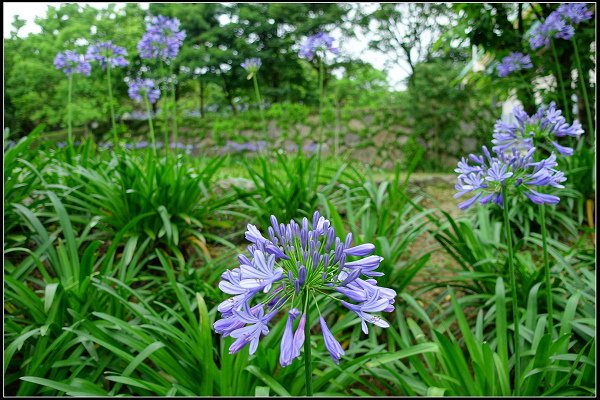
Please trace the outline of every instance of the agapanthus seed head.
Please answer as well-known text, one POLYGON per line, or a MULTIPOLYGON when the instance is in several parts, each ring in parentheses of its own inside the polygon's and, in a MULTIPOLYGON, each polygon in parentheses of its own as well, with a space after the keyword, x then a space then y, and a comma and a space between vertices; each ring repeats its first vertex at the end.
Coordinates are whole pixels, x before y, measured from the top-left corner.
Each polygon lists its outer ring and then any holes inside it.
MULTIPOLYGON (((289 306, 288 318, 281 344, 280 365, 287 366, 300 354, 300 347, 304 339, 304 329, 309 309, 321 294, 325 293, 355 313, 362 321, 365 327, 367 322, 383 327, 389 326, 382 318, 370 313, 393 311, 395 291, 377 286, 377 281, 371 277, 384 275, 376 270, 383 258, 375 255, 370 255, 376 248, 371 244, 363 244, 352 247, 352 234, 347 235, 344 242, 337 236, 329 221, 316 212, 312 219, 312 225, 306 217, 299 223, 293 220, 286 224, 280 224, 273 215, 267 240, 255 225, 249 224, 245 237, 251 244, 248 248, 249 256, 238 256, 239 267, 224 272, 219 287, 223 292, 234 296, 219 305, 218 309, 223 317, 213 325, 218 333, 240 338, 230 347, 230 352, 234 353, 249 343, 254 350, 259 337, 268 333, 266 315, 270 317, 289 306), (300 308, 303 314, 295 333, 292 337, 293 325, 300 308), (342 294, 357 304, 341 301, 342 294), (353 257, 351 261, 346 261, 346 257, 353 257)), ((336 363, 344 352, 336 346, 328 328, 323 333, 327 347, 336 363)))

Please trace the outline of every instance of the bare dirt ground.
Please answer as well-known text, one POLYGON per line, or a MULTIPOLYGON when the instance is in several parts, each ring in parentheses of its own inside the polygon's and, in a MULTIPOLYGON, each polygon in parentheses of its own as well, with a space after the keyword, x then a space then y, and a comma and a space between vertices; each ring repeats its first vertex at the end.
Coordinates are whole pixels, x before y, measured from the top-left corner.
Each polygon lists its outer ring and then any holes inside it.
MULTIPOLYGON (((462 212, 457 205, 460 201, 452 197, 455 193, 456 174, 424 173, 414 173, 409 180, 410 187, 425 197, 421 205, 427 208, 435 208, 445 211, 454 219, 459 218, 462 212)), ((459 267, 456 263, 435 239, 431 233, 427 233, 416 240, 413 248, 418 252, 431 251, 431 255, 429 261, 415 277, 406 290, 410 293, 419 290, 423 285, 441 281, 455 275, 455 270, 459 267)), ((427 303, 437 298, 444 291, 443 287, 424 292, 420 297, 419 303, 427 303)), ((449 298, 444 298, 444 302, 440 306, 445 307, 450 305, 449 298)), ((438 212, 442 222, 446 219, 438 212)))

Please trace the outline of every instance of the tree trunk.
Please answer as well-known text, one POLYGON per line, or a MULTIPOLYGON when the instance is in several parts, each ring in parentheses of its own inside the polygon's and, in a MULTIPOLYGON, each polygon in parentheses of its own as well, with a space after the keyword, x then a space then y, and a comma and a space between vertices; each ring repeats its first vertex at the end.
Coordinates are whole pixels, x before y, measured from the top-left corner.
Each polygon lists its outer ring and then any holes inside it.
POLYGON ((201 118, 204 118, 205 114, 204 107, 204 95, 205 95, 204 91, 205 85, 202 79, 200 79, 199 82, 199 90, 200 110, 200 114, 201 118))
POLYGON ((226 95, 228 101, 231 107, 233 115, 237 117, 237 109, 233 101, 233 97, 226 79, 223 75, 223 82, 226 95))
MULTIPOLYGON (((578 92, 577 87, 573 88, 574 81, 572 76, 572 72, 574 64, 574 57, 571 43, 560 41, 555 41, 555 44, 559 44, 563 45, 563 51, 559 51, 559 61, 561 65, 562 78, 564 83, 567 100, 569 107, 568 114, 574 120, 573 110, 573 104, 572 95, 578 92)), ((577 119, 581 118, 581 114, 577 114, 577 119)), ((580 112, 579 108, 576 108, 576 112, 580 112)), ((566 111, 563 111, 564 116, 566 111)), ((584 120, 580 120, 582 123, 584 120)))

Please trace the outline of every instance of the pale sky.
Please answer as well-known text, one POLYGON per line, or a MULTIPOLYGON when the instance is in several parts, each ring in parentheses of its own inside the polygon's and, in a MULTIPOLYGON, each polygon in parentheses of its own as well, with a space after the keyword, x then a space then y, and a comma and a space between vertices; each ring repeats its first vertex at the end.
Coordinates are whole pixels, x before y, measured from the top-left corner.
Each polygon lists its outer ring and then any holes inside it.
MULTIPOLYGON (((10 37, 11 25, 15 15, 26 21, 25 25, 19 32, 19 36, 23 37, 31 33, 38 33, 41 31, 34 21, 36 17, 45 17, 49 5, 56 7, 67 3, 55 2, 36 3, 14 2, 3 2, 3 13, 4 37, 10 37)), ((384 54, 368 49, 368 38, 359 33, 357 38, 347 39, 340 42, 341 33, 337 29, 330 33, 336 40, 343 54, 347 54, 355 58, 359 58, 370 63, 377 69, 384 70, 384 66, 387 58, 384 54)), ((388 70, 388 82, 396 89, 401 89, 406 86, 401 82, 407 77, 406 71, 408 64, 403 67, 395 65, 388 70)), ((106 8, 111 2, 97 2, 89 3, 84 2, 79 4, 85 5, 86 4, 99 9, 106 8)), ((143 9, 148 9, 148 3, 139 3, 143 9)), ((118 6, 125 3, 114 2, 118 6)))

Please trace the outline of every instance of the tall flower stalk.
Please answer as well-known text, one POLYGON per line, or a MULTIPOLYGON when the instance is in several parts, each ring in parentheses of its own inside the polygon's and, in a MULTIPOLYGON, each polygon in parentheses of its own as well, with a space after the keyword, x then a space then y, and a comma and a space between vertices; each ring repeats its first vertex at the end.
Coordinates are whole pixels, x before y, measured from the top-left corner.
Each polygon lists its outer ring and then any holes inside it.
MULTIPOLYGON (((168 129, 169 121, 169 116, 167 108, 169 107, 168 101, 164 98, 163 105, 163 112, 161 113, 164 119, 162 127, 163 129, 163 138, 165 145, 165 154, 169 154, 170 150, 169 141, 169 127, 168 129)), ((166 90, 167 86, 167 82, 164 77, 166 76, 164 62, 161 58, 160 65, 160 70, 161 74, 164 84, 162 88, 166 90)))
POLYGON ((71 50, 68 50, 63 53, 58 53, 55 58, 54 63, 55 67, 63 71, 67 75, 68 79, 67 113, 67 158, 70 163, 73 156, 72 114, 72 102, 73 80, 73 73, 80 73, 85 76, 89 76, 91 72, 91 66, 84 56, 77 53, 71 50))
POLYGON ((320 57, 319 62, 319 140, 317 154, 318 163, 317 166, 317 178, 319 177, 319 173, 321 161, 322 148, 323 138, 323 125, 324 123, 323 118, 324 88, 324 68, 323 61, 320 57))
MULTIPOLYGON (((548 106, 542 105, 533 116, 529 116, 521 107, 513 109, 514 123, 507 123, 500 120, 496 122, 492 141, 494 145, 493 150, 497 153, 510 152, 514 148, 520 151, 529 151, 536 146, 543 148, 548 146, 556 150, 563 156, 571 156, 574 152, 572 148, 558 144, 559 138, 568 137, 578 138, 584 133, 579 121, 575 120, 572 124, 568 124, 566 120, 562 115, 562 111, 556 108, 556 104, 552 103, 548 106)), ((544 268, 544 277, 548 315, 548 331, 553 332, 553 300, 551 284, 551 276, 548 259, 548 252, 545 204, 541 203, 540 208, 540 222, 542 237, 542 245, 544 268)), ((553 170, 557 165, 555 155, 551 154, 546 160, 541 161, 536 165, 541 165, 546 169, 553 170)), ((538 156, 539 160, 544 156, 538 156)))
POLYGON ((542 238, 543 257, 544 269, 544 277, 546 292, 546 298, 548 318, 548 328, 550 335, 553 335, 553 300, 551 284, 550 277, 550 272, 548 255, 547 242, 546 213, 545 203, 540 206, 540 211, 539 220, 541 228, 542 238))
POLYGON ((567 117, 568 118, 570 114, 570 104, 567 99, 566 94, 565 87, 562 75, 562 71, 558 57, 554 41, 552 38, 550 42, 551 43, 551 47, 553 55, 555 61, 556 71, 563 103, 564 110, 567 117))
MULTIPOLYGON (((305 324, 304 329, 305 340, 304 343, 304 351, 305 357, 304 356, 305 369, 305 384, 306 396, 310 397, 313 395, 312 384, 312 360, 311 351, 310 328, 310 324, 305 324)), ((309 292, 305 290, 304 297, 305 310, 308 310, 309 298, 309 292)))
MULTIPOLYGON (((146 31, 137 46, 141 58, 146 59, 159 60, 163 77, 165 76, 164 69, 164 63, 169 64, 169 76, 172 107, 173 107, 173 114, 172 135, 175 143, 178 143, 178 134, 175 83, 173 76, 173 61, 177 56, 186 36, 185 30, 180 30, 180 21, 176 18, 172 18, 160 15, 151 17, 147 23, 146 31)), ((168 152, 168 118, 165 114, 165 151, 168 152)))
POLYGON ((160 96, 160 90, 154 81, 150 79, 143 79, 137 78, 136 80, 128 82, 129 87, 128 94, 134 100, 139 103, 143 102, 147 110, 151 142, 152 142, 153 152, 155 156, 157 156, 155 135, 152 120, 152 112, 151 105, 157 102, 160 96))
POLYGON ((260 116, 261 120, 264 138, 265 142, 268 143, 268 129, 264 115, 259 87, 257 79, 257 74, 262 64, 261 60, 258 58, 249 58, 244 61, 241 65, 248 73, 247 80, 252 79, 254 88, 255 95, 258 106, 260 116))
POLYGON ((318 53, 319 69, 319 136, 317 154, 317 161, 315 185, 318 185, 319 175, 320 177, 321 158, 323 139, 323 115, 324 93, 324 63, 327 53, 331 53, 335 55, 339 55, 339 49, 333 46, 334 39, 331 36, 324 32, 320 32, 312 36, 309 36, 302 44, 299 53, 300 56, 305 58, 310 61, 318 53))
POLYGON ((68 75, 68 100, 67 107, 67 133, 68 153, 68 158, 72 158, 73 149, 72 126, 72 92, 73 80, 72 75, 68 75))
POLYGON ((109 106, 111 117, 113 140, 113 144, 116 149, 118 141, 116 122, 114 108, 114 103, 111 78, 111 71, 112 67, 124 67, 129 64, 125 57, 127 56, 127 52, 124 48, 114 45, 111 41, 107 41, 88 46, 86 58, 99 62, 102 68, 106 70, 107 84, 108 88, 109 106))
POLYGON ((587 88, 585 82, 585 77, 583 69, 581 63, 578 49, 575 36, 571 39, 573 44, 576 63, 578 71, 578 79, 580 83, 581 90, 584 103, 586 110, 586 114, 588 127, 588 131, 590 136, 591 143, 594 143, 594 139, 595 135, 594 126, 592 116, 592 112, 589 101, 587 92, 587 88))
POLYGON ((109 105, 111 118, 113 138, 113 141, 115 148, 118 141, 115 116, 114 109, 114 102, 112 90, 111 75, 111 69, 110 64, 106 67, 107 77, 108 89, 109 101, 109 105))
POLYGON ((148 115, 149 130, 151 138, 153 150, 153 153, 155 157, 157 156, 156 143, 155 136, 152 119, 152 109, 147 94, 144 94, 144 100, 146 107, 146 108, 148 115))
POLYGON ((243 254, 238 257, 239 267, 224 272, 219 287, 223 292, 234 295, 217 306, 223 317, 214 323, 215 331, 224 336, 230 336, 236 339, 228 350, 233 354, 250 344, 250 354, 254 354, 258 348, 260 336, 269 334, 268 323, 281 311, 287 314, 287 321, 281 341, 279 362, 282 367, 286 367, 299 357, 303 346, 307 396, 312 396, 312 365, 310 341, 310 311, 315 307, 318 313, 325 346, 336 365, 345 353, 339 343, 331 333, 319 309, 318 296, 326 296, 329 304, 337 301, 342 306, 355 313, 361 320, 363 333, 368 334, 368 323, 385 328, 390 325, 379 316, 371 313, 393 311, 396 294, 394 290, 378 286, 374 278, 384 274, 376 270, 383 258, 372 254, 376 247, 369 243, 352 246, 352 235, 348 234, 344 241, 340 239, 329 221, 315 211, 310 229, 308 219, 304 218, 300 224, 292 220, 287 224, 281 224, 272 216, 267 238, 253 225, 249 225, 244 237, 252 243, 248 248, 250 258, 243 254), (294 333, 294 321, 301 315, 294 333), (341 296, 345 297, 353 303, 342 300, 341 296))
MULTIPOLYGON (((514 323, 515 375, 515 394, 519 395, 521 374, 520 361, 520 349, 521 343, 519 329, 520 318, 518 305, 516 272, 514 266, 514 250, 512 244, 512 231, 510 227, 508 196, 525 196, 534 203, 540 205, 547 204, 557 204, 561 199, 557 196, 540 192, 540 188, 546 187, 565 188, 562 184, 566 179, 561 171, 555 170, 556 162, 556 157, 553 152, 549 157, 538 162, 534 162, 535 147, 530 147, 528 141, 524 144, 512 143, 505 147, 500 143, 494 147, 497 156, 492 156, 484 145, 483 149, 483 156, 471 154, 468 159, 463 158, 458 164, 456 171, 459 175, 456 187, 458 191, 455 197, 459 197, 468 193, 473 195, 472 198, 459 204, 459 208, 465 209, 476 203, 485 204, 492 202, 503 208, 504 224, 507 243, 509 275, 511 287, 512 307, 514 323)), ((512 131, 509 126, 500 126, 504 130, 512 131)), ((498 135, 502 141, 497 138, 495 142, 502 142, 503 136, 498 135)))
POLYGON ((175 86, 175 76, 173 73, 173 66, 171 63, 170 68, 170 86, 171 98, 173 109, 173 121, 172 130, 173 140, 175 144, 179 143, 178 140, 178 134, 177 111, 176 97, 175 86))
POLYGON ((502 188, 503 210, 505 233, 507 242, 509 274, 511 285, 511 295, 513 316, 514 332, 515 365, 515 395, 519 396, 520 388, 520 378, 521 374, 520 361, 520 347, 521 347, 519 330, 520 320, 517 293, 516 276, 514 264, 514 253, 512 243, 512 231, 510 227, 510 223, 506 188, 502 188))

